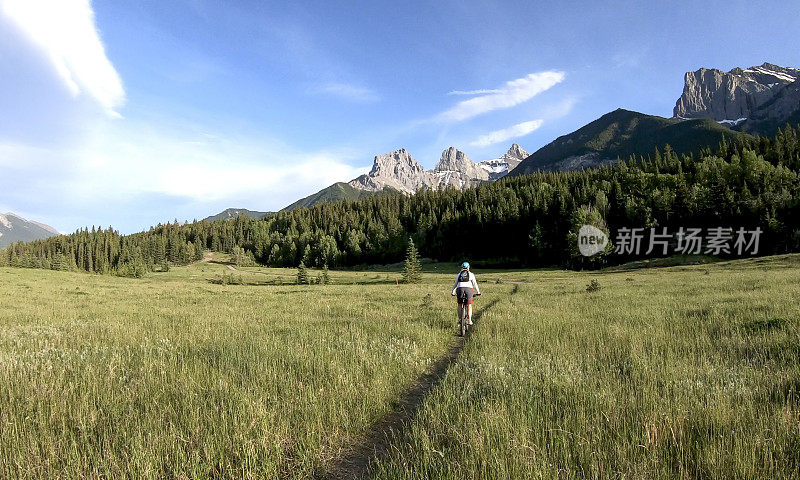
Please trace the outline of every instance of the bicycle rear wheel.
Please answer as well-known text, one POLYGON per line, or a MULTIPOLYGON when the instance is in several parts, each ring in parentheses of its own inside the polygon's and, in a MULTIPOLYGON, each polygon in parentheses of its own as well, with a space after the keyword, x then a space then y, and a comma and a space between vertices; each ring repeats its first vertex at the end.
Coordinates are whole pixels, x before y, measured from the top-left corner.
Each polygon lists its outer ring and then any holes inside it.
POLYGON ((467 323, 468 313, 468 308, 465 298, 461 306, 461 317, 459 322, 460 324, 460 334, 462 337, 465 336, 468 327, 467 323))

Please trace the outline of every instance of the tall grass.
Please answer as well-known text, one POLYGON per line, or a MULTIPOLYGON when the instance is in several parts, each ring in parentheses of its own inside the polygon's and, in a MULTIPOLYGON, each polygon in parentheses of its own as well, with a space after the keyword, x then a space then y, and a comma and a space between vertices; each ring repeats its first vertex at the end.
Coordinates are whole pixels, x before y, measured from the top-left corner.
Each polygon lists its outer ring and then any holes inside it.
POLYGON ((15 269, 0 270, 0 478, 248 478, 305 477, 318 473, 338 450, 358 436, 371 421, 389 409, 392 401, 450 342, 449 297, 422 307, 426 286, 386 285, 286 287, 221 286, 207 282, 198 265, 139 280, 82 274, 15 269))
POLYGON ((769 262, 749 261, 702 267, 585 275, 533 274, 514 296, 508 286, 509 299, 487 312, 460 361, 431 396, 404 440, 396 444, 389 457, 374 468, 375 478, 800 478, 800 267, 797 257, 779 257, 769 262), (596 279, 602 288, 589 294, 585 289, 589 279, 596 279))
MULTIPOLYGON (((324 474, 331 461, 366 432, 453 341, 455 313, 449 293, 452 277, 441 264, 428 266, 421 285, 395 285, 396 272, 332 272, 334 285, 276 285, 295 276, 292 270, 249 267, 232 272, 223 265, 205 263, 134 279, 38 270, 0 269, 0 478, 306 478, 324 474), (243 286, 213 283, 222 274, 241 275, 243 286)), ((431 391, 414 421, 370 472, 377 478, 800 478, 800 256, 786 256, 702 266, 586 274, 560 271, 477 272, 484 293, 475 310, 491 305, 442 383, 431 391), (595 279, 600 289, 587 293, 586 285, 595 279)))

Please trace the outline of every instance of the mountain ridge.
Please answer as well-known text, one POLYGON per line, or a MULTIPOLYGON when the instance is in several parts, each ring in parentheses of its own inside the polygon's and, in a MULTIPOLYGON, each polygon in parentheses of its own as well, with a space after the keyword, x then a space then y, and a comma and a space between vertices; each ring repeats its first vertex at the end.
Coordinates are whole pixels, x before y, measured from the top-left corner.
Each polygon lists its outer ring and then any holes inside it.
POLYGON ((382 155, 375 155, 371 171, 348 182, 338 182, 287 206, 284 210, 325 202, 359 198, 379 192, 412 194, 422 189, 469 188, 484 182, 498 180, 507 175, 521 175, 541 170, 577 170, 611 164, 622 158, 651 155, 655 149, 668 145, 677 153, 693 153, 702 148, 713 147, 725 138, 732 140, 739 136, 752 134, 773 135, 779 127, 789 122, 800 122, 800 69, 779 66, 766 62, 759 66, 733 69, 727 72, 712 68, 701 68, 694 72, 686 72, 683 92, 677 101, 671 119, 618 108, 568 134, 561 136, 530 154, 515 143, 502 157, 475 163, 464 152, 452 146, 445 149, 435 167, 428 171, 404 148, 382 155))
POLYGON ((509 175, 514 176, 541 171, 556 171, 577 170, 596 167, 613 163, 620 158, 625 159, 631 155, 650 155, 658 147, 669 144, 676 153, 691 153, 702 148, 716 145, 725 137, 731 139, 744 133, 733 131, 711 119, 680 120, 649 115, 620 108, 606 114, 573 132, 562 136, 541 148, 528 157, 509 175))
POLYGON ((522 160, 521 156, 528 153, 515 143, 504 155, 492 160, 478 163, 474 162, 462 151, 452 146, 445 149, 433 170, 427 170, 404 148, 374 157, 371 171, 347 182, 338 182, 293 203, 281 210, 288 211, 296 208, 312 206, 316 203, 358 199, 368 195, 379 193, 392 194, 397 193, 412 194, 423 189, 435 190, 450 187, 462 189, 471 187, 485 181, 491 181, 501 178, 519 164, 522 160), (490 165, 486 162, 496 162, 490 165))
POLYGON ((21 241, 26 242, 49 238, 55 236, 61 235, 56 229, 48 225, 38 222, 26 219, 12 212, 8 212, 4 214, 0 214, 0 248, 5 248, 13 243, 21 241))
POLYGON ((230 219, 243 215, 256 219, 260 219, 263 218, 271 212, 263 212, 250 210, 242 208, 228 208, 217 214, 202 219, 205 221, 212 221, 230 219))
POLYGON ((730 128, 754 134, 773 135, 782 124, 800 120, 800 69, 780 66, 766 62, 761 65, 743 69, 738 67, 726 72, 713 68, 703 68, 684 74, 684 89, 673 110, 673 117, 679 119, 711 118, 730 128))
POLYGON ((400 192, 391 187, 387 187, 381 191, 374 192, 358 189, 346 182, 338 182, 310 195, 302 198, 280 210, 283 211, 290 211, 299 208, 310 207, 319 203, 329 203, 347 200, 357 200, 373 194, 386 194, 400 192))

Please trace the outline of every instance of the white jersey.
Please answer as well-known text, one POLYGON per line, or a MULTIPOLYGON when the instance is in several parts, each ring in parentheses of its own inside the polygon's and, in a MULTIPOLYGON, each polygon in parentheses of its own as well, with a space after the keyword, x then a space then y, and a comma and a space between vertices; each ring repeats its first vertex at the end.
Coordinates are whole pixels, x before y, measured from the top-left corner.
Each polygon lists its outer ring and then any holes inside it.
POLYGON ((461 272, 457 275, 453 289, 454 290, 460 287, 467 288, 472 288, 476 294, 481 294, 475 277, 473 273, 469 271, 469 281, 465 282, 460 281, 461 272))

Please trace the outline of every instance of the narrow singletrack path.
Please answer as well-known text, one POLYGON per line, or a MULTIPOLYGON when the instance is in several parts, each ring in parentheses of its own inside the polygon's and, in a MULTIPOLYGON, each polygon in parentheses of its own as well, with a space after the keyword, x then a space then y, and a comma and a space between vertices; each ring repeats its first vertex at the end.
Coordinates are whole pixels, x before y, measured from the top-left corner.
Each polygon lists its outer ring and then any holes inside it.
MULTIPOLYGON (((417 414, 425 399, 430 393, 444 378, 449 368, 459 356, 475 327, 467 331, 466 337, 457 337, 450 346, 445 354, 416 379, 408 390, 404 392, 396 403, 394 409, 387 413, 372 424, 361 439, 347 449, 329 465, 328 471, 316 477, 322 479, 360 479, 366 477, 372 464, 386 456, 392 443, 403 438, 406 434, 407 429, 417 414)), ((494 300, 472 315, 476 327, 483 315, 500 301, 494 300)), ((518 286, 514 287, 512 294, 518 292, 518 286)))

